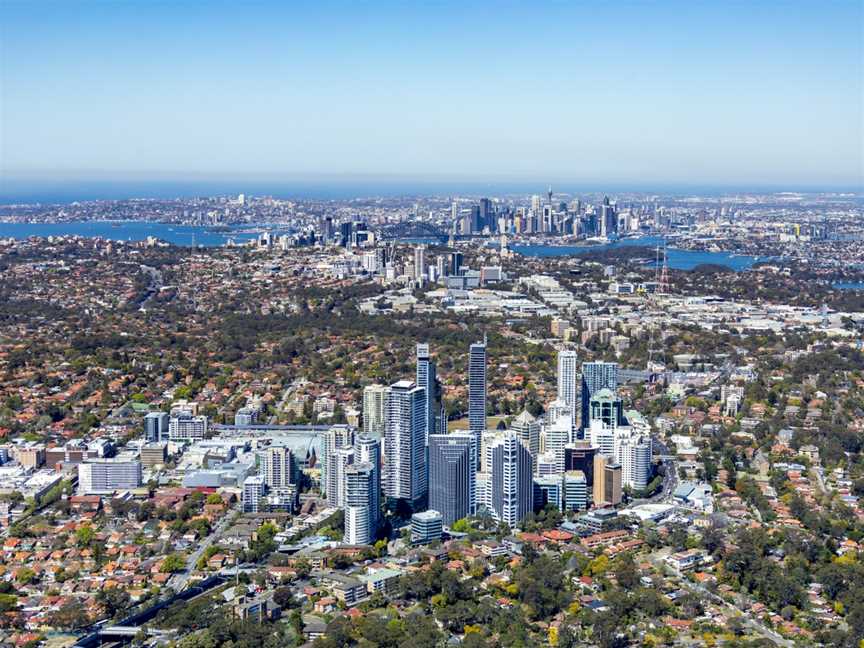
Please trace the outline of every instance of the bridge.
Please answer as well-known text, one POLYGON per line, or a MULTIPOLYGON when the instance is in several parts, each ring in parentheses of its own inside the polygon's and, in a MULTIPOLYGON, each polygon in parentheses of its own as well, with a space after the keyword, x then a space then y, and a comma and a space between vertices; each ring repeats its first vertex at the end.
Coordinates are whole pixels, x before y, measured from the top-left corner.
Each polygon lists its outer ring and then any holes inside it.
POLYGON ((406 221, 402 222, 385 225, 379 228, 377 234, 382 240, 417 239, 435 238, 442 244, 446 243, 449 237, 448 233, 436 226, 426 222, 420 221, 406 221))
POLYGON ((161 636, 165 631, 142 627, 148 622, 155 618, 160 611, 179 601, 188 601, 199 596, 220 585, 226 581, 225 577, 218 574, 207 578, 184 590, 142 611, 130 615, 116 625, 107 626, 104 621, 89 628, 86 634, 78 639, 72 648, 97 648, 102 645, 103 641, 112 643, 116 642, 129 643, 142 629, 150 636, 161 636))
POLYGON ((120 638, 125 638, 134 637, 143 631, 149 636, 160 636, 168 633, 167 631, 150 628, 145 628, 133 626, 127 626, 117 625, 104 627, 100 630, 100 634, 103 639, 107 637, 120 638))

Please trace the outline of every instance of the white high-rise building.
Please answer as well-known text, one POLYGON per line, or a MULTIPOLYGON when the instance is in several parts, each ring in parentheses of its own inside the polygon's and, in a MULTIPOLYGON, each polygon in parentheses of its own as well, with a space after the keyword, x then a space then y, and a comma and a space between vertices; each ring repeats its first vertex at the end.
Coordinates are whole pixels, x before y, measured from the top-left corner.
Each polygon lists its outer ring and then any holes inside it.
POLYGON ((561 476, 562 473, 559 466, 558 456, 553 452, 547 452, 539 455, 536 466, 535 473, 539 477, 561 476))
POLYGON ((519 436, 531 453, 532 459, 532 465, 535 469, 537 460, 540 453, 540 443, 541 423, 525 409, 511 424, 510 429, 519 436))
POLYGON ((425 499, 428 491, 425 442, 426 438, 426 413, 425 390, 409 380, 402 380, 391 385, 387 401, 387 416, 385 432, 385 447, 386 495, 393 499, 401 499, 413 504, 425 499))
POLYGON ((562 401, 569 407, 573 425, 575 426, 577 410, 580 404, 580 383, 578 359, 577 352, 570 350, 560 350, 558 354, 557 387, 558 399, 562 401))
POLYGON ((243 483, 242 502, 243 512, 247 512, 255 513, 259 512, 259 504, 266 492, 266 484, 263 476, 259 475, 255 475, 246 478, 243 483))
POLYGON ((628 486, 634 490, 640 490, 645 488, 650 480, 651 472, 651 462, 652 446, 650 437, 643 436, 638 434, 634 434, 620 440, 619 444, 618 459, 622 469, 622 486, 628 486))
POLYGON ((363 463, 369 464, 372 468, 372 489, 370 503, 370 522, 373 526, 373 533, 377 528, 380 520, 381 508, 381 487, 382 459, 380 439, 362 434, 355 441, 355 459, 358 464, 363 463))
POLYGON ((600 420, 595 420, 591 422, 591 426, 588 431, 588 436, 591 446, 597 448, 597 453, 609 456, 617 456, 615 452, 615 428, 606 424, 600 420))
POLYGON ((571 442, 572 430, 572 424, 568 411, 568 415, 559 418, 552 423, 543 424, 543 434, 545 441, 544 447, 545 453, 554 455, 556 459, 557 473, 563 473, 565 466, 565 446, 571 442))
POLYGON ((424 245, 418 245, 414 250, 414 277, 418 284, 423 284, 427 273, 426 248, 424 245))
POLYGON ((489 496, 492 516, 514 528, 533 508, 533 482, 530 453, 517 435, 511 432, 505 432, 493 448, 492 459, 492 468, 489 483, 489 496))
POLYGON ((363 431, 369 436, 383 438, 384 434, 386 418, 386 402, 388 389, 385 385, 375 384, 364 387, 363 398, 363 431))
POLYGON ((551 402, 547 407, 545 418, 546 424, 551 425, 559 422, 570 423, 572 428, 573 414, 572 407, 559 398, 551 402))
POLYGON ((354 463, 355 455, 354 447, 348 446, 343 446, 335 450, 330 454, 329 458, 328 481, 326 494, 329 501, 333 506, 340 507, 344 507, 345 489, 345 479, 346 472, 349 466, 354 463))
POLYGON ((142 469, 141 462, 116 459, 89 459, 82 463, 78 464, 78 492, 83 495, 98 494, 109 494, 119 490, 126 490, 140 487, 142 483, 142 469))
POLYGON ((192 441, 204 438, 206 436, 208 428, 208 421, 206 416, 200 415, 194 415, 186 411, 182 411, 170 417, 168 428, 168 436, 171 441, 192 441))
POLYGON ((323 433, 321 438, 322 442, 321 473, 320 481, 321 485, 321 492, 325 494, 336 493, 329 489, 330 476, 331 470, 331 456, 336 449, 353 444, 354 433, 353 429, 346 425, 333 425, 323 433))
POLYGON ((283 446, 272 446, 267 448, 264 454, 264 476, 266 485, 270 488, 280 488, 289 486, 293 481, 293 474, 291 450, 287 447, 283 446))
POLYGON ((374 471, 372 464, 363 462, 346 467, 344 475, 345 480, 344 491, 345 525, 344 542, 348 544, 370 544, 374 541, 377 522, 373 513, 374 471))

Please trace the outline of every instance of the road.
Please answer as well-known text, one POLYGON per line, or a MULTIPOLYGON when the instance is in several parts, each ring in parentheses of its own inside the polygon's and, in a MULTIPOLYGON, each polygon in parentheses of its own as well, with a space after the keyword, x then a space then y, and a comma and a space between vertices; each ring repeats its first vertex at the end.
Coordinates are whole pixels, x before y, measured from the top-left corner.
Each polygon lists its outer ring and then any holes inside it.
POLYGON ((725 608, 734 617, 738 618, 747 628, 771 641, 776 645, 786 648, 795 648, 795 642, 785 639, 775 631, 753 617, 747 610, 752 605, 752 601, 740 594, 741 598, 746 600, 746 606, 737 607, 701 585, 692 582, 670 567, 663 560, 663 550, 650 554, 649 560, 657 569, 666 574, 671 574, 678 576, 682 587, 694 594, 725 608))
POLYGON ((210 534, 200 542, 196 550, 188 556, 185 571, 173 574, 166 584, 176 592, 182 591, 186 586, 192 573, 195 569, 198 561, 207 549, 218 540, 230 524, 234 512, 233 509, 229 509, 212 530, 210 534))
POLYGON ((274 411, 277 412, 272 416, 271 416, 268 422, 272 424, 276 423, 278 415, 278 413, 284 411, 286 403, 289 401, 297 387, 297 381, 295 380, 285 389, 282 396, 276 406, 274 411))

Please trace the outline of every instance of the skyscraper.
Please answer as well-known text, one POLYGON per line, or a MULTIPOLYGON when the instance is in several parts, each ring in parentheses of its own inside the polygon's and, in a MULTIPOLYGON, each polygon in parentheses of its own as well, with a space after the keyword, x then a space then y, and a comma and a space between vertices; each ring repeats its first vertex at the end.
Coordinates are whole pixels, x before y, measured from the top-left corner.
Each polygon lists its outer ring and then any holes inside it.
POLYGON ((426 435, 425 390, 409 380, 402 380, 391 385, 387 401, 387 416, 385 430, 385 448, 387 480, 385 492, 388 498, 403 500, 413 506, 425 500, 428 492, 425 444, 426 435))
POLYGON ((454 434, 430 435, 429 440, 430 480, 429 489, 429 508, 442 514, 444 525, 450 526, 456 521, 469 515, 471 511, 470 505, 474 483, 476 461, 472 449, 474 439, 471 434, 454 434))
POLYGON ((374 492, 375 488, 374 477, 375 470, 371 463, 363 462, 346 467, 344 475, 345 479, 344 492, 345 522, 344 542, 351 544, 370 544, 374 540, 377 523, 377 517, 374 513, 374 492))
POLYGON ((449 256, 449 276, 457 276, 461 275, 461 269, 463 261, 463 256, 461 252, 452 252, 449 256))
POLYGON ((605 388, 615 393, 618 385, 618 364, 599 361, 583 363, 582 368, 581 403, 581 425, 583 429, 588 428, 590 424, 590 401, 595 392, 605 388))
POLYGON ((533 507, 533 480, 531 472, 531 458, 528 450, 514 433, 506 431, 492 449, 491 491, 490 503, 493 517, 508 524, 511 528, 515 527, 533 507))
POLYGON ((575 426, 579 398, 578 359, 577 352, 570 350, 560 350, 558 354, 557 389, 558 399, 567 404, 571 409, 571 414, 573 425, 575 426))
POLYGON ((650 437, 635 433, 618 440, 618 455, 622 471, 622 484, 636 490, 644 489, 650 480, 651 472, 651 465, 652 443, 650 437))
POLYGON ((381 509, 381 444, 380 439, 362 434, 357 438, 355 446, 355 458, 358 463, 368 463, 372 468, 372 493, 370 503, 370 523, 373 527, 373 532, 376 530, 380 519, 381 509))
POLYGON ((532 458, 532 470, 536 469, 536 462, 540 452, 540 441, 541 423, 525 409, 511 424, 510 429, 518 435, 531 454, 532 458))
POLYGON ((321 492, 327 494, 336 491, 329 491, 328 484, 330 480, 331 466, 331 456, 335 450, 344 446, 349 446, 353 444, 353 429, 346 425, 333 425, 322 434, 322 440, 321 475, 320 479, 321 485, 321 492))
POLYGON ((440 383, 437 378, 436 364, 430 359, 429 344, 416 344, 416 384, 425 390, 426 437, 443 432, 441 424, 441 392, 440 383))
POLYGON ((477 436, 479 446, 479 437, 486 428, 486 397, 487 393, 486 376, 486 355, 487 347, 485 337, 483 342, 476 342, 470 346, 469 358, 469 429, 477 436))
POLYGON ((328 458, 328 478, 326 494, 331 506, 341 507, 345 507, 345 486, 346 472, 349 466, 353 464, 355 460, 355 452, 353 447, 349 446, 343 446, 333 451, 328 458))
POLYGON ((243 483, 242 502, 243 511, 255 513, 259 512, 259 506, 260 500, 265 496, 266 488, 264 477, 259 475, 255 475, 246 478, 243 483))
POLYGON ((414 277, 418 284, 424 283, 427 275, 426 248, 424 245, 418 245, 414 250, 414 277))
POLYGON ((264 452, 264 477, 266 485, 270 488, 280 488, 289 486, 293 481, 293 474, 291 450, 284 446, 271 446, 264 452))
POLYGON ((622 498, 622 476, 621 466, 615 462, 613 457, 601 454, 595 454, 594 461, 593 502, 595 507, 601 507, 607 505, 616 505, 620 503, 622 498))
POLYGON ((367 435, 382 438, 384 434, 386 415, 386 401, 388 389, 385 385, 375 384, 364 387, 363 395, 363 430, 367 435))

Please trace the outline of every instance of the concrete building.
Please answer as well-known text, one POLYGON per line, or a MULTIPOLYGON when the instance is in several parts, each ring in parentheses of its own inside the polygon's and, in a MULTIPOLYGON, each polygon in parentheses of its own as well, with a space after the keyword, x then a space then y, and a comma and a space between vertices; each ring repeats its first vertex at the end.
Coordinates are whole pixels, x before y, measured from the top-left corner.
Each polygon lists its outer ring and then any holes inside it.
POLYGON ((587 507, 587 494, 588 490, 586 477, 582 471, 576 470, 574 471, 567 471, 564 476, 564 509, 571 511, 585 510, 587 507))
POLYGON ((321 492, 325 494, 332 493, 335 498, 335 491, 330 491, 328 483, 331 479, 330 475, 331 471, 331 457, 335 450, 342 447, 352 445, 354 440, 354 430, 346 425, 333 425, 324 432, 321 436, 321 475, 320 479, 321 487, 321 492))
POLYGON ((518 435, 531 454, 532 458, 532 471, 536 470, 537 459, 540 453, 541 422, 531 415, 527 410, 523 410, 523 412, 511 423, 510 428, 514 433, 518 435))
POLYGON ((558 364, 557 371, 557 391, 558 399, 562 401, 570 407, 572 421, 571 422, 574 427, 576 423, 576 413, 578 409, 580 388, 578 368, 578 356, 576 352, 571 350, 563 350, 558 352, 557 360, 558 364))
POLYGON ((492 516, 504 522, 514 529, 525 515, 533 510, 533 484, 530 453, 514 433, 507 431, 495 445, 492 451, 492 463, 489 484, 489 500, 492 516))
POLYGON ((142 469, 141 462, 136 460, 110 459, 102 459, 100 460, 89 460, 78 465, 78 492, 83 495, 98 494, 110 494, 120 490, 134 489, 140 487, 142 483, 142 469))
POLYGON ((163 442, 154 442, 145 444, 140 451, 140 458, 143 466, 147 468, 152 468, 158 465, 164 465, 167 461, 167 443, 163 442))
POLYGON ((266 485, 270 488, 279 488, 286 487, 294 482, 293 475, 294 474, 292 453, 288 447, 282 446, 270 446, 265 450, 263 459, 264 459, 263 473, 266 485))
POLYGON ((246 478, 243 483, 242 500, 243 513, 255 513, 259 512, 262 500, 266 493, 266 485, 263 476, 255 475, 246 478))
POLYGON ((425 390, 411 381, 403 380, 391 385, 387 401, 387 417, 385 433, 385 470, 387 474, 385 493, 388 498, 405 500, 412 507, 425 502, 428 494, 426 452, 426 406, 425 390))
POLYGON ((370 505, 370 520, 376 530, 381 516, 382 456, 381 451, 381 439, 364 434, 358 436, 355 442, 355 462, 360 463, 369 463, 372 467, 372 497, 370 505))
POLYGON ((411 541, 415 544, 426 544, 431 542, 440 540, 443 533, 443 519, 440 512, 433 510, 426 511, 413 514, 411 518, 411 541))
POLYGON ((593 501, 595 506, 618 505, 622 500, 622 474, 621 467, 613 458, 603 454, 595 454, 594 461, 593 501))
POLYGON ((365 462, 352 465, 346 467, 344 476, 345 480, 344 495, 345 522, 344 542, 351 545, 370 544, 374 541, 377 528, 377 516, 373 513, 374 469, 371 463, 365 462))
POLYGON ((386 414, 386 402, 389 389, 386 385, 374 384, 365 387, 363 393, 363 430, 367 435, 380 438, 383 438, 385 432, 386 414))
POLYGON ((169 427, 168 432, 170 440, 178 442, 191 441, 202 439, 206 436, 208 428, 208 421, 206 416, 198 415, 194 415, 187 411, 181 411, 176 414, 171 416, 169 420, 169 427))

